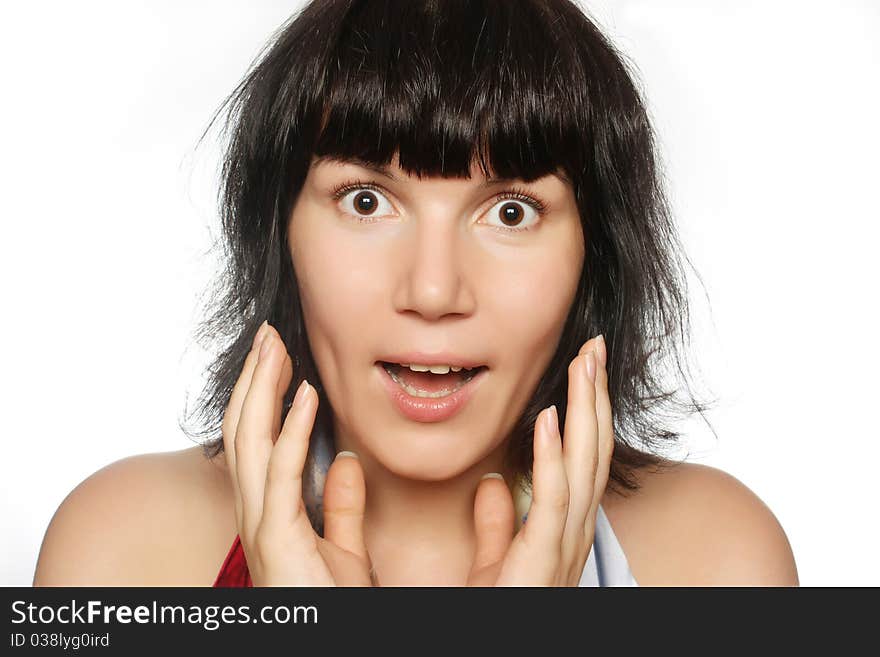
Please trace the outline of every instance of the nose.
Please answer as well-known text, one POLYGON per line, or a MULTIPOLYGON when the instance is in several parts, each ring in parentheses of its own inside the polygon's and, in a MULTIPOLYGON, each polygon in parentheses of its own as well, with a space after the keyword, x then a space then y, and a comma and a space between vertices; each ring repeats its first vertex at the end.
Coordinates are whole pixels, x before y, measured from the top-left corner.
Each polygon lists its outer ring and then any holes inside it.
POLYGON ((402 241, 399 253, 400 274, 394 296, 394 305, 398 312, 414 312, 428 320, 437 320, 449 314, 469 315, 475 309, 475 298, 466 258, 466 233, 458 222, 442 216, 434 216, 424 220, 417 220, 412 223, 412 232, 402 241))

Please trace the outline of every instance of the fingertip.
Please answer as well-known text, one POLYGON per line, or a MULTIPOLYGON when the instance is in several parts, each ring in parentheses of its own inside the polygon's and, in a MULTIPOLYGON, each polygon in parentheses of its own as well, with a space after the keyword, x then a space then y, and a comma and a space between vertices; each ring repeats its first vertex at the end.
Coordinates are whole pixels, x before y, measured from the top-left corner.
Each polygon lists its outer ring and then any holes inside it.
POLYGON ((294 395, 287 413, 287 417, 295 417, 300 411, 304 411, 310 407, 312 400, 311 396, 312 386, 308 383, 307 379, 303 379, 300 383, 294 395))
POLYGON ((477 498, 483 498, 487 495, 492 498, 501 497, 511 497, 510 491, 502 475, 498 473, 487 473, 480 478, 477 489, 477 498))
POLYGON ((549 409, 543 409, 538 415, 534 424, 533 439, 533 455, 536 461, 538 459, 539 453, 543 451, 542 447, 544 443, 544 439, 546 434, 546 417, 549 409))
POLYGON ((597 359, 595 350, 591 348, 584 357, 586 371, 589 381, 595 383, 597 367, 597 359))
POLYGON ((262 340, 259 351, 259 362, 265 361, 271 352, 273 348, 274 344, 273 336, 267 331, 262 340))
POLYGON ((276 327, 271 324, 267 322, 265 326, 265 331, 267 336, 280 343, 284 348, 285 353, 287 353, 287 347, 285 342, 281 334, 276 327))
POLYGON ((495 515, 494 519, 496 523, 500 520, 505 520, 509 510, 511 522, 514 514, 512 494, 503 477, 500 473, 487 473, 480 478, 475 497, 475 512, 478 518, 485 517, 485 513, 489 512, 495 515))
POLYGON ((544 424, 544 433, 548 440, 548 444, 552 444, 553 439, 556 438, 559 431, 559 421, 557 408, 555 404, 552 404, 546 411, 543 422, 544 424))
POLYGON ((489 473, 481 479, 474 501, 474 522, 476 538, 476 547, 473 567, 479 568, 500 560, 504 556, 513 537, 515 526, 515 511, 513 499, 509 490, 500 476, 496 477, 499 473, 489 473))
POLYGON ((575 357, 570 363, 568 368, 568 372, 569 382, 574 381, 579 374, 579 368, 581 365, 582 356, 583 352, 579 352, 578 356, 575 357))
POLYGON ((282 396, 286 394, 293 378, 293 368, 292 361, 285 349, 285 353, 276 393, 282 396))
POLYGON ((583 344, 578 353, 578 356, 584 356, 590 352, 594 352, 597 364, 601 367, 605 367, 607 360, 607 346, 605 340, 604 335, 600 333, 583 344))
POLYGON ((498 492, 494 494, 510 494, 510 490, 504 477, 501 473, 495 472, 491 472, 483 474, 477 484, 476 491, 477 496, 484 495, 486 490, 498 492))
POLYGON ((595 339, 596 341, 596 352, 598 361, 601 368, 603 368, 606 366, 607 358, 607 346, 605 342, 604 335, 600 333, 595 339))
POLYGON ((303 404, 315 409, 316 411, 320 402, 320 398, 315 387, 307 383, 307 389, 304 393, 304 397, 303 404))
POLYGON ((260 325, 255 333, 254 338, 252 344, 252 350, 250 351, 258 352, 264 339, 266 334, 267 320, 264 320, 260 325))
POLYGON ((343 484, 347 486, 363 483, 363 470, 361 466, 359 457, 353 452, 349 451, 342 451, 337 454, 328 471, 328 482, 331 478, 331 472, 333 479, 340 479, 343 484))
MULTIPOLYGON (((549 407, 544 409, 536 420, 533 443, 533 456, 535 460, 543 460, 547 458, 552 458, 556 450, 553 443, 560 443, 561 437, 558 435, 559 429, 558 413, 555 404, 549 407)), ((561 445, 559 445, 559 451, 561 451, 561 445)))
POLYGON ((265 319, 262 323, 259 330, 258 334, 261 333, 261 339, 265 339, 268 335, 275 334, 277 335, 277 332, 274 326, 268 322, 268 319, 265 319))
POLYGON ((339 481, 342 486, 350 488, 353 486, 360 488, 365 486, 363 471, 359 457, 354 452, 348 451, 340 451, 336 456, 330 466, 328 472, 327 481, 330 481, 332 472, 332 478, 339 481))
POLYGON ((595 350, 596 347, 597 337, 595 337, 588 340, 583 344, 578 353, 578 356, 584 356, 589 352, 595 350))
MULTIPOLYGON (((284 346, 284 342, 276 328, 267 322, 266 321, 261 329, 263 333, 262 337, 259 339, 261 344, 259 350, 260 360, 264 359, 268 353, 276 348, 277 342, 284 346)), ((283 351, 287 354, 286 345, 283 351)))

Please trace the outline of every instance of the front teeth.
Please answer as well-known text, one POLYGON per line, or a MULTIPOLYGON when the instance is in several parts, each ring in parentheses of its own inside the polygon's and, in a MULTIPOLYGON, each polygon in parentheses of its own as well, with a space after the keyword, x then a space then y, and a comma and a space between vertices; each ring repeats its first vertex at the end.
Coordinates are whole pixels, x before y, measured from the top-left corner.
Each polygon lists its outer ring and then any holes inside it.
POLYGON ((397 377, 395 373, 389 370, 386 370, 394 381, 406 391, 410 396, 425 398, 438 398, 447 396, 458 390, 469 382, 471 377, 466 380, 459 383, 451 389, 446 389, 436 392, 430 392, 417 389, 410 386, 397 377))
POLYGON ((447 374, 450 370, 453 372, 458 372, 462 370, 462 367, 443 365, 436 365, 432 366, 411 364, 400 364, 401 367, 406 367, 415 372, 427 372, 429 371, 434 374, 447 374))

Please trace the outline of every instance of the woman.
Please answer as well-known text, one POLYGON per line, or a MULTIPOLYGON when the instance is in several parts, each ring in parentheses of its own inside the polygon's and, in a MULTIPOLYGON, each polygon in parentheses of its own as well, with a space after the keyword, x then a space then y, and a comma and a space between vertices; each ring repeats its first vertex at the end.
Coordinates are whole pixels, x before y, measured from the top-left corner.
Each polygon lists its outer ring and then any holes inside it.
POLYGON ((679 437, 669 422, 706 407, 692 396, 686 360, 687 298, 677 237, 664 200, 650 123, 633 80, 614 48, 569 0, 434 3, 335 0, 309 3, 278 35, 226 105, 230 137, 224 162, 223 217, 228 263, 216 308, 200 334, 223 342, 200 408, 208 439, 202 448, 131 457, 95 473, 68 495, 47 529, 34 584, 227 585, 797 585, 797 571, 787 538, 770 510, 739 481, 713 468, 671 461, 660 454, 679 437))

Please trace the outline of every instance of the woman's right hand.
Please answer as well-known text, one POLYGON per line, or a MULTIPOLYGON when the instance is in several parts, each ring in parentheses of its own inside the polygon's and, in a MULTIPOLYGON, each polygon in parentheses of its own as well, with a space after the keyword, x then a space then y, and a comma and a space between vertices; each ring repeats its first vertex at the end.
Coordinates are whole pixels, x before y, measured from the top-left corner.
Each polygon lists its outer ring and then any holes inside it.
POLYGON ((363 471, 358 458, 347 456, 336 459, 327 473, 324 495, 324 538, 318 536, 310 523, 302 496, 302 475, 318 404, 318 394, 304 380, 281 427, 281 407, 293 375, 291 359, 277 331, 265 322, 258 331, 239 378, 234 387, 222 424, 225 454, 234 489, 236 524, 254 586, 371 586, 371 565, 364 541, 363 524, 365 504, 365 487, 363 471))

